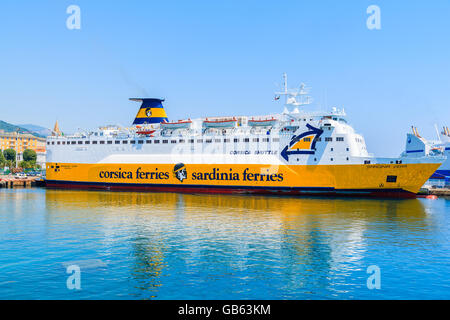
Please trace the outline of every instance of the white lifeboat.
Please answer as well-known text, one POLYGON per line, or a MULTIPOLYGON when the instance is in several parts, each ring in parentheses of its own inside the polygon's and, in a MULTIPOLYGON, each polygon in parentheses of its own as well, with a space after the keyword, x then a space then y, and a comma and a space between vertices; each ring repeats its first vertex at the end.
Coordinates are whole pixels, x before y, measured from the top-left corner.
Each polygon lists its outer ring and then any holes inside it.
POLYGON ((270 127, 275 125, 276 124, 278 120, 272 117, 273 118, 267 119, 254 119, 248 120, 248 124, 249 126, 258 127, 270 127))
POLYGON ((175 129, 190 128, 192 124, 192 122, 189 118, 188 120, 181 120, 170 122, 168 122, 164 121, 160 123, 160 126, 165 129, 175 129))
POLYGON ((237 119, 233 118, 234 119, 225 119, 209 120, 207 119, 203 121, 203 126, 207 128, 228 128, 235 127, 237 122, 237 119))

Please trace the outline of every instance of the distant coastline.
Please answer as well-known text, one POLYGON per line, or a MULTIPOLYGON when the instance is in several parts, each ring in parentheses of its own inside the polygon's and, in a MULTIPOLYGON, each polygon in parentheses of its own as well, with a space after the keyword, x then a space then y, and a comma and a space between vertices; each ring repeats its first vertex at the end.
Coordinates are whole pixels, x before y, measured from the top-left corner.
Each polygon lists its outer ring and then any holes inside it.
POLYGON ((27 124, 15 125, 2 120, 0 120, 0 131, 2 130, 5 132, 16 132, 18 131, 22 133, 28 133, 33 135, 37 137, 44 138, 51 134, 51 130, 47 128, 37 125, 31 124, 27 124))

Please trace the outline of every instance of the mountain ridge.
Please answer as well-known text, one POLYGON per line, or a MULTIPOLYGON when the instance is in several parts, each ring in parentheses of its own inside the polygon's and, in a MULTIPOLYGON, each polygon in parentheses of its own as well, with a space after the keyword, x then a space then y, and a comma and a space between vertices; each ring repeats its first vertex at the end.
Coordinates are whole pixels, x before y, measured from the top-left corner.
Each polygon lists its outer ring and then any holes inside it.
POLYGON ((0 120, 0 130, 2 130, 5 132, 14 132, 18 131, 22 133, 27 133, 35 136, 38 137, 44 138, 51 134, 51 130, 48 129, 40 126, 31 124, 19 125, 15 125, 2 120, 0 120))
POLYGON ((41 136, 46 137, 52 134, 52 130, 49 129, 38 125, 32 124, 19 124, 18 126, 26 129, 34 133, 36 133, 40 135, 41 136))

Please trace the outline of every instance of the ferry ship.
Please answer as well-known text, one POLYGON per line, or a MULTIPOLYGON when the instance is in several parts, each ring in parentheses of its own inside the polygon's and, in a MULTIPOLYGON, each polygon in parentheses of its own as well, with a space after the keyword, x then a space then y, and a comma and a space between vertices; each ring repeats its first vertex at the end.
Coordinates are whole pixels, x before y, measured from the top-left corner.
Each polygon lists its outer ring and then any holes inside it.
POLYGON ((329 111, 306 111, 311 101, 308 90, 303 83, 298 89, 288 89, 287 77, 284 73, 284 88, 276 93, 275 101, 284 95, 284 112, 260 116, 246 116, 212 117, 169 121, 162 104, 164 100, 152 98, 139 98, 129 99, 142 103, 132 127, 108 126, 71 135, 54 135, 47 138, 46 186, 61 188, 75 188, 210 193, 259 193, 332 196, 414 197, 421 187, 443 162, 443 158, 427 156, 419 157, 378 158, 367 152, 364 137, 356 132, 348 122, 344 109, 333 108, 329 111))
POLYGON ((405 150, 401 156, 412 158, 419 157, 440 155, 446 157, 446 159, 442 165, 436 170, 430 178, 433 179, 450 179, 450 131, 448 127, 443 127, 443 130, 439 133, 438 131, 439 140, 435 141, 426 139, 421 136, 416 128, 412 126, 412 133, 408 133, 406 139, 405 150))

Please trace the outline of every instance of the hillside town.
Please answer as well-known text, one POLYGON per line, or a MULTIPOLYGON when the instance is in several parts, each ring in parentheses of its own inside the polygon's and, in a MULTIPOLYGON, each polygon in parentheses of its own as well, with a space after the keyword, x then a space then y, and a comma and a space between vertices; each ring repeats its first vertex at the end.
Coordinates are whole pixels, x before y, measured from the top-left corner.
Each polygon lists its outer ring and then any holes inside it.
MULTIPOLYGON (((3 179, 7 176, 15 175, 18 177, 26 177, 26 175, 41 175, 45 168, 46 156, 46 136, 39 133, 27 130, 23 128, 2 122, 4 124, 0 129, 0 174, 3 179)), ((56 121, 53 131, 48 130, 51 135, 61 135, 58 124, 56 121)))

